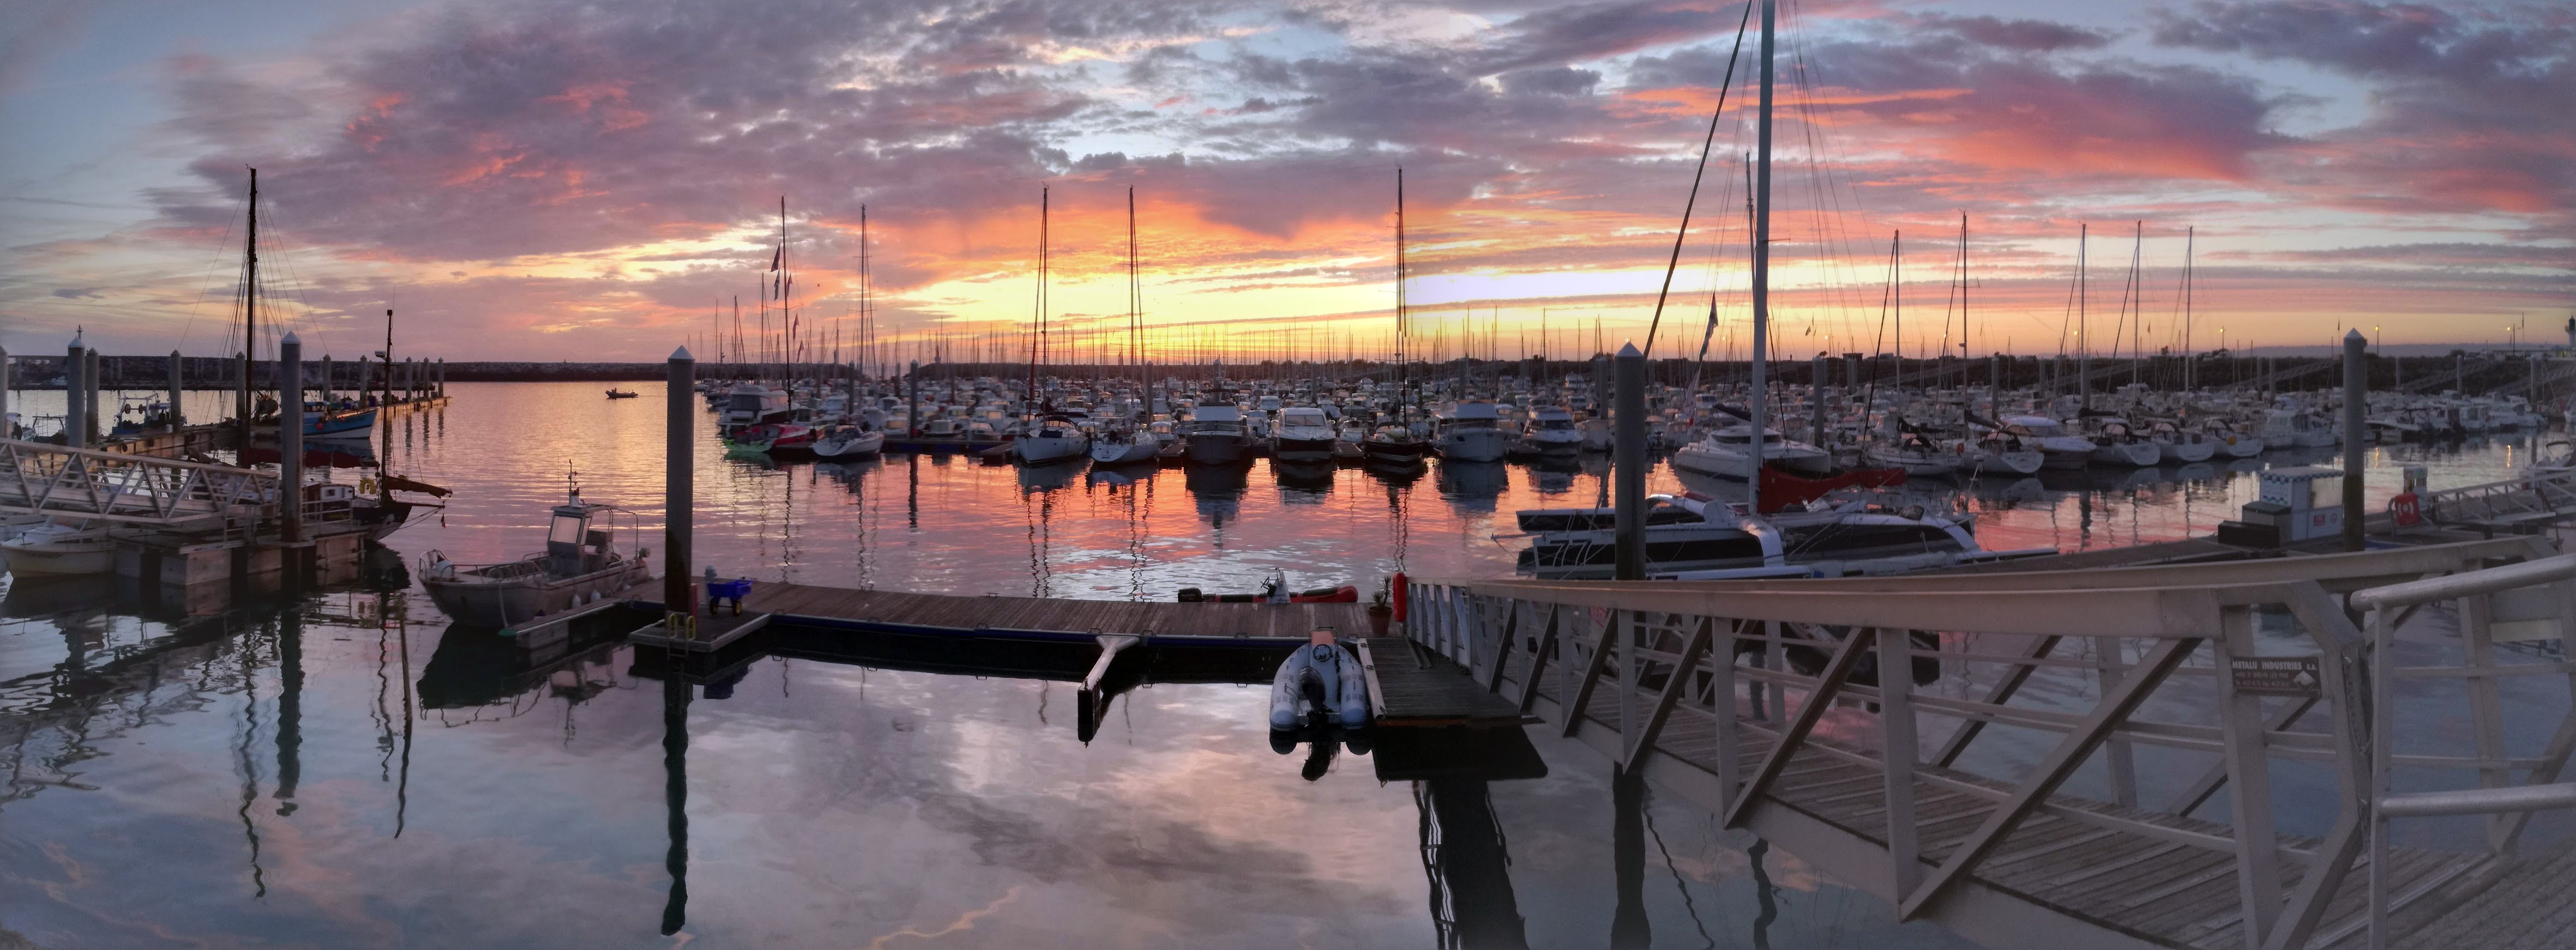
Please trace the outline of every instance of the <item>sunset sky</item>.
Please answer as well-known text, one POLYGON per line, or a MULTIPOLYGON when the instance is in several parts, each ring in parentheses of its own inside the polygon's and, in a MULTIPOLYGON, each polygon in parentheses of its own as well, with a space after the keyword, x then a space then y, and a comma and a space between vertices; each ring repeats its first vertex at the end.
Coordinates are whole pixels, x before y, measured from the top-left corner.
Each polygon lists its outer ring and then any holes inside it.
MULTIPOLYGON (((431 0, 4 0, 0 9, 0 346, 57 353, 78 324, 107 352, 231 352, 248 166, 257 166, 272 314, 344 358, 375 347, 384 308, 399 310, 407 349, 453 359, 650 360, 711 334, 738 295, 752 325, 784 195, 801 319, 854 336, 860 207, 866 206, 883 357, 908 358, 930 336, 1007 348, 1033 315, 1041 187, 1051 189, 1056 347, 1098 353, 1125 324, 1126 191, 1136 192, 1144 306, 1155 356, 1385 353, 1391 344, 1395 175, 1404 168, 1418 355, 1455 355, 1469 313, 1480 353, 1589 355, 1594 337, 1643 340, 1744 6, 1703 0, 1418 3, 1050 0, 431 0)), ((1891 235, 1903 231, 1904 348, 1913 355, 1962 343, 1952 278, 1966 216, 1970 352, 2071 350, 2079 226, 2091 231, 2083 334, 2095 352, 2182 346, 2185 232, 2196 232, 2191 346, 2316 345, 2355 325, 2393 344, 2557 341, 2576 300, 2576 6, 2560 3, 1793 1, 1781 5, 1775 333, 1784 357, 1896 346, 1886 306, 1891 235)), ((1718 356, 1747 326, 1744 154, 1751 150, 1753 40, 1747 37, 1658 340, 1658 356, 1697 353, 1715 293, 1718 356)))

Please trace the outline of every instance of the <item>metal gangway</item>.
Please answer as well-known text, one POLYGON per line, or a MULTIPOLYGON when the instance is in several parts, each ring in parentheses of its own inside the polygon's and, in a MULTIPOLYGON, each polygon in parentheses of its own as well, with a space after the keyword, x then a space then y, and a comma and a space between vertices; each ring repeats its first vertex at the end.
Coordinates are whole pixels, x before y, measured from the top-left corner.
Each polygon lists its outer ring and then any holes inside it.
POLYGON ((2576 561, 2536 538, 2516 537, 2355 553, 2152 567, 1797 581, 1595 582, 1417 580, 1409 585, 1408 637, 1464 665, 1488 688, 1662 788, 1893 904, 1900 919, 1923 919, 1995 948, 2565 947, 2575 934, 2576 849, 2561 843, 2523 853, 2531 810, 2576 807, 2576 785, 2560 781, 2576 732, 2576 561), (2468 822, 2468 834, 2421 834, 2439 821, 2468 822))
POLYGON ((275 508, 277 475, 243 468, 0 438, 0 511, 171 527, 195 527, 239 517, 260 518, 275 508))

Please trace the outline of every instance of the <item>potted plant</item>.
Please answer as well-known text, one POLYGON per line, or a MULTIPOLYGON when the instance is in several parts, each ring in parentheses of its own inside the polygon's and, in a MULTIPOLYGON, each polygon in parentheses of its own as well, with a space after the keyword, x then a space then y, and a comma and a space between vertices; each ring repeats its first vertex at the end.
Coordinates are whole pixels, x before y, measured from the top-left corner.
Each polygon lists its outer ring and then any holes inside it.
POLYGON ((1393 612, 1390 603, 1390 594, 1383 582, 1380 589, 1373 594, 1371 603, 1366 610, 1373 636, 1387 636, 1393 612))

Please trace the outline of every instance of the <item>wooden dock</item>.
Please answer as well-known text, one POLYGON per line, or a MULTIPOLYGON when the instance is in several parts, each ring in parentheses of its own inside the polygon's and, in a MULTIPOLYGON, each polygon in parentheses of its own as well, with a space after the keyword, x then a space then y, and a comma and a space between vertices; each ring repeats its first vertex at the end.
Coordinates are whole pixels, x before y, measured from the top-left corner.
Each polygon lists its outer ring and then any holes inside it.
POLYGON ((2508 744, 2576 734, 2576 677, 2567 664, 2507 658, 2504 643, 2576 649, 2576 559, 2532 538, 2222 563, 1841 580, 1700 582, 1414 581, 1412 638, 1472 673, 1451 678, 1530 711, 1649 781, 1889 902, 1900 920, 1926 919, 1991 948, 2177 948, 2576 947, 2576 853, 2566 841, 2521 843, 2535 810, 2576 807, 2568 738, 2531 752, 2508 744), (2255 614, 2286 613, 2315 652, 2298 678, 2301 660, 2255 651, 2255 614), (2392 846, 2372 828, 2393 825, 2399 841, 2425 841, 2408 823, 2445 815, 2486 825, 2435 847, 2392 846), (2465 734, 2429 743, 2388 723, 2461 715, 2465 734), (2458 629, 2419 631, 2397 667, 2396 630, 2442 607, 2458 629), (2325 768, 2335 780, 2294 786, 2272 779, 2280 761, 2325 768), (1979 754, 2001 725, 2033 744, 1979 754), (2320 813, 2334 818, 2320 837, 2279 833, 2320 813), (2520 709, 2497 704, 2497 678, 2515 677, 2520 709), (2145 764, 2192 771, 2141 779, 2145 764))
MULTIPOLYGON (((1316 628, 1332 628, 1343 638, 1365 635, 1370 627, 1364 604, 1193 603, 1085 600, 927 594, 757 581, 743 607, 745 615, 766 615, 778 626, 1067 641, 1094 644, 1100 635, 1134 635, 1149 643, 1219 646, 1242 641, 1258 641, 1265 649, 1304 642, 1316 628)), ((629 590, 625 598, 659 610, 660 581, 629 590)), ((701 625, 701 639, 711 639, 715 625, 701 625)))
POLYGON ((1539 720, 1523 713, 1516 705, 1480 687, 1464 668, 1445 657, 1417 647, 1412 641, 1399 637, 1363 637, 1354 641, 1368 684, 1373 717, 1377 725, 1388 727, 1467 726, 1517 726, 1539 720))

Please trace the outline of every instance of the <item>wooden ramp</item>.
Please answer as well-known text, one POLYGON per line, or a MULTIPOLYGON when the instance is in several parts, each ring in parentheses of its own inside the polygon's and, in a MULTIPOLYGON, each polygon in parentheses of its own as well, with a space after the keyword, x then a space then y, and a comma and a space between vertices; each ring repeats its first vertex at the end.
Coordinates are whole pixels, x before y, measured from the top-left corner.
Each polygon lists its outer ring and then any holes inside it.
POLYGON ((1899 920, 1927 920, 1995 948, 2131 948, 2576 947, 2576 852, 2553 840, 2516 850, 2533 812, 2576 804, 2576 667, 2546 659, 2576 653, 2576 558, 2530 538, 2224 563, 1873 579, 1661 583, 1418 580, 1409 589, 1413 639, 1473 674, 1448 677, 1535 713, 1620 766, 1892 904, 1899 920), (2258 614, 2287 616, 2306 654, 2256 649, 2258 614), (2426 837, 2422 820, 2482 816, 2487 832, 2426 837), (2282 762, 2323 770, 2327 781, 2275 781, 2282 762), (2553 648, 2536 661, 2499 648, 2537 640, 2553 648), (2320 838, 2279 832, 2330 817, 2320 838), (2494 682, 2510 676, 2519 695, 2506 707, 2494 682))
POLYGON ((1382 727, 1469 725, 1519 725, 1538 720, 1524 715, 1514 704, 1479 686, 1463 667, 1448 659, 1415 647, 1412 642, 1402 637, 1358 638, 1354 646, 1365 670, 1374 721, 1382 727))

